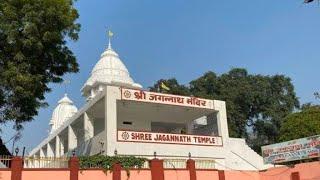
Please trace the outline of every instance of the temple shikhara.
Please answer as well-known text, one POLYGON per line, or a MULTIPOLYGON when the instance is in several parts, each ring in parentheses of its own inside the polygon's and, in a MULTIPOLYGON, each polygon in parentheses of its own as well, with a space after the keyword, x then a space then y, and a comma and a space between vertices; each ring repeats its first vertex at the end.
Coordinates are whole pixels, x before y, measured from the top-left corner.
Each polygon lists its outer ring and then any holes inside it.
POLYGON ((253 151, 246 143, 244 139, 229 137, 225 101, 198 98, 151 92, 144 90, 142 86, 134 81, 130 75, 128 70, 118 55, 112 47, 109 39, 109 44, 94 67, 90 76, 81 89, 82 94, 86 98, 86 102, 79 110, 66 94, 59 102, 52 115, 52 120, 48 120, 51 130, 47 137, 29 153, 29 157, 56 157, 71 156, 74 151, 78 156, 103 154, 104 155, 130 155, 149 158, 161 158, 172 164, 178 164, 179 160, 191 157, 195 160, 207 160, 212 168, 221 169, 231 168, 235 170, 260 170, 265 169, 262 157, 253 151))

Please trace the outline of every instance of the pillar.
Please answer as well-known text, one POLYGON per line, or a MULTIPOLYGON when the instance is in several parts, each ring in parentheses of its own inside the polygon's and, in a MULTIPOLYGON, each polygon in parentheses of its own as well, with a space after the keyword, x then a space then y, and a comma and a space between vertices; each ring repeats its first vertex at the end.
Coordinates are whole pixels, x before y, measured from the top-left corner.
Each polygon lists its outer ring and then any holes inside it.
POLYGON ((13 157, 13 159, 11 161, 11 180, 22 180, 22 173, 23 163, 23 159, 20 157, 13 157))
POLYGON ((50 143, 48 143, 47 146, 47 154, 46 152, 47 156, 48 157, 54 157, 54 154, 53 149, 50 143))
POLYGON ((151 180, 164 180, 164 175, 163 160, 161 160, 154 158, 156 159, 152 159, 149 163, 150 163, 151 174, 151 178, 152 176, 151 180))
POLYGON ((40 148, 40 157, 45 157, 45 152, 44 154, 43 148, 40 148))
POLYGON ((218 174, 219 180, 225 180, 225 174, 224 170, 218 170, 218 174))
POLYGON ((218 109, 217 117, 217 121, 219 136, 222 136, 223 142, 226 142, 226 140, 229 136, 227 120, 226 107, 226 105, 224 101, 220 101, 214 100, 214 107, 217 111, 218 109))
POLYGON ((94 127, 92 121, 89 117, 87 113, 84 113, 84 141, 86 141, 92 138, 93 138, 94 134, 94 127))
POLYGON ((195 161, 191 159, 188 159, 187 162, 187 168, 189 171, 190 176, 190 180, 195 180, 197 179, 196 176, 195 161))
POLYGON ((104 154, 112 155, 117 148, 117 99, 121 99, 121 94, 119 91, 119 87, 108 86, 106 87, 105 106, 105 130, 106 136, 104 148, 104 154))
POLYGON ((60 145, 61 141, 60 143, 60 137, 57 135, 55 138, 55 157, 60 157, 61 156, 60 145))
POLYGON ((121 180, 121 164, 119 163, 115 163, 112 168, 113 178, 112 180, 121 180))
POLYGON ((37 159, 36 161, 37 157, 35 153, 32 157, 32 168, 36 168, 37 166, 37 159))
POLYGON ((68 151, 70 151, 76 148, 77 146, 77 138, 75 133, 74 130, 70 124, 68 127, 68 151))
POLYGON ((194 121, 187 122, 187 126, 186 124, 187 130, 187 134, 193 134, 194 127, 193 122, 194 121))
POLYGON ((300 180, 300 176, 299 172, 295 172, 291 173, 291 180, 300 180))
POLYGON ((59 146, 60 150, 59 153, 60 151, 60 157, 64 155, 65 153, 65 148, 68 148, 66 147, 65 146, 64 139, 63 139, 60 137, 59 136, 60 142, 59 146))
POLYGON ((78 180, 79 166, 79 161, 77 157, 71 157, 69 161, 70 176, 70 180, 78 180))
POLYGON ((35 168, 39 168, 40 166, 40 151, 38 152, 34 155, 34 162, 35 160, 34 165, 35 168))

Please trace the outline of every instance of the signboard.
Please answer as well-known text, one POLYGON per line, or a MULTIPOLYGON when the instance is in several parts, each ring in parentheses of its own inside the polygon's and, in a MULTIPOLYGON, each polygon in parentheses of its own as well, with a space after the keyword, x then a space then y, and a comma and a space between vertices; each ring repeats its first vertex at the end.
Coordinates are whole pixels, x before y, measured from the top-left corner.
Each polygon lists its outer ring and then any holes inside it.
POLYGON ((212 146, 221 146, 223 145, 221 137, 211 136, 194 135, 180 134, 163 133, 149 132, 142 132, 132 131, 122 130, 118 130, 117 133, 117 141, 124 142, 134 142, 149 143, 170 144, 191 145, 212 146))
POLYGON ((126 100, 155 103, 165 104, 172 105, 177 105, 184 106, 201 108, 214 109, 214 107, 213 100, 210 100, 193 97, 182 96, 166 94, 150 92, 141 90, 128 89, 122 88, 121 91, 121 99, 126 100))
POLYGON ((264 161, 264 163, 271 163, 273 164, 285 162, 311 158, 320 157, 320 135, 316 135, 311 137, 303 138, 285 142, 281 143, 274 144, 262 147, 262 154, 264 161))

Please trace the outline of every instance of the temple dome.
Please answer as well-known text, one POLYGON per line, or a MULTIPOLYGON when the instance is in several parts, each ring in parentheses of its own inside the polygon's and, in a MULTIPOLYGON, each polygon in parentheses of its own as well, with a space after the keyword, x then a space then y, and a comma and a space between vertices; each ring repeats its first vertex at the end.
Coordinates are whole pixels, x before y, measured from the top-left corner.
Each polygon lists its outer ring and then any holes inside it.
POLYGON ((84 85, 81 90, 83 95, 89 99, 93 98, 97 93, 97 92, 102 91, 105 85, 111 85, 132 88, 137 89, 141 89, 142 87, 141 85, 134 82, 130 75, 128 70, 119 57, 119 56, 111 47, 110 42, 108 47, 101 55, 100 59, 94 67, 89 78, 84 85))
POLYGON ((57 129, 62 125, 71 117, 76 113, 78 109, 68 97, 66 93, 63 98, 58 101, 58 104, 56 108, 54 109, 51 120, 49 124, 51 126, 51 130, 50 133, 54 132, 57 129))

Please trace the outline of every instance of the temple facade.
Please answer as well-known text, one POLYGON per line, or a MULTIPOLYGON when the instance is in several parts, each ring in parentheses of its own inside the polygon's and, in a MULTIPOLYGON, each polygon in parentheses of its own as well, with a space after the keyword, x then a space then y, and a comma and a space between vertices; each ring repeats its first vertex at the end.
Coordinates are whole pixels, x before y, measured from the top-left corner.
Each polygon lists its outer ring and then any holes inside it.
POLYGON ((133 81, 128 70, 117 54, 112 48, 109 40, 109 45, 93 69, 90 76, 81 89, 83 95, 86 99, 86 103, 78 110, 66 95, 59 101, 50 121, 51 130, 47 138, 43 141, 29 153, 29 157, 52 157, 71 156, 73 151, 78 155, 95 155, 99 154, 108 155, 130 155, 149 158, 158 158, 175 160, 180 159, 188 159, 191 155, 193 159, 210 160, 214 162, 214 168, 220 169, 249 170, 260 170, 265 169, 262 158, 249 147, 243 139, 229 137, 226 109, 226 103, 222 101, 158 93, 145 91, 140 84, 133 81))

